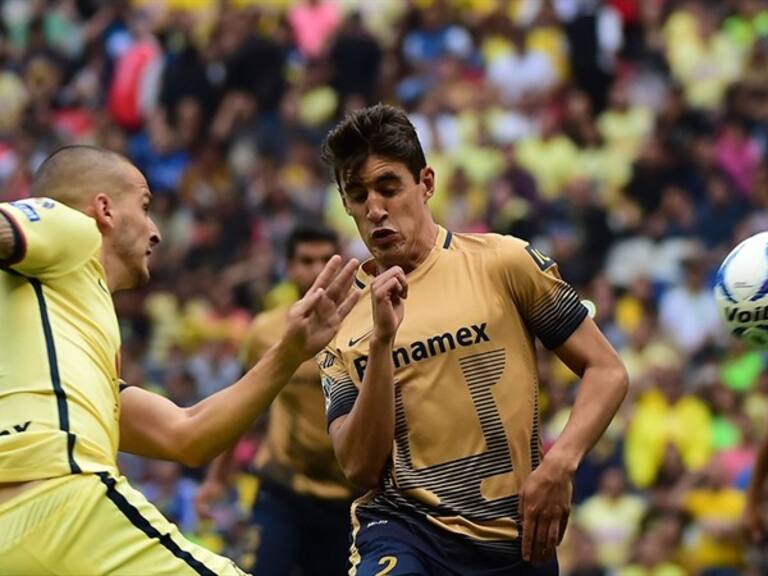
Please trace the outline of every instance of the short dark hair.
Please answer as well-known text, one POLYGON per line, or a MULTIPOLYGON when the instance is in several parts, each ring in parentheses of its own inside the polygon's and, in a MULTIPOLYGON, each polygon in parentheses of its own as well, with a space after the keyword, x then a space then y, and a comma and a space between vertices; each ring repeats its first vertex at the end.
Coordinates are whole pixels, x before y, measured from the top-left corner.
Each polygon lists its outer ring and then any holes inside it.
POLYGON ((327 242, 333 244, 337 249, 339 245, 339 240, 336 232, 324 226, 298 226, 292 231, 287 240, 286 251, 286 257, 289 261, 293 259, 299 244, 318 242, 327 242))
POLYGON ((342 191, 342 178, 360 169, 369 156, 375 155, 401 162, 406 166, 416 182, 420 181, 421 170, 426 166, 426 160, 415 129, 405 112, 401 109, 381 103, 370 107, 360 109, 346 116, 326 137, 322 145, 321 154, 322 159, 333 171, 339 190, 342 191))

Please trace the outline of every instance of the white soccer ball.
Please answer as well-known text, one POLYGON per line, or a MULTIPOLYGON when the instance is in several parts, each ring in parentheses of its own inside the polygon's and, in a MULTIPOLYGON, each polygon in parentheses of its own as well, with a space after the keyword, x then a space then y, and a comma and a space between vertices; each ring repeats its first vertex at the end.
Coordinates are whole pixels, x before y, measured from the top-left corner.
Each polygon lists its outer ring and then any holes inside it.
POLYGON ((725 259, 718 271, 714 293, 723 322, 731 333, 752 347, 768 348, 768 232, 761 232, 745 240, 735 247, 725 259))

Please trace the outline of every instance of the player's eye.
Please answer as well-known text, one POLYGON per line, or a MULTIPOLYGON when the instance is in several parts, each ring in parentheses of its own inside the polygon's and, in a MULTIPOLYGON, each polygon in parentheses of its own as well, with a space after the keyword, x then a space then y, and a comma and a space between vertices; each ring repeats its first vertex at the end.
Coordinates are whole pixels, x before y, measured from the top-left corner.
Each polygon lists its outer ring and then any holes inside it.
POLYGON ((346 195, 347 193, 347 198, 351 201, 355 203, 359 203, 365 201, 367 194, 364 189, 353 189, 351 190, 347 190, 346 195))

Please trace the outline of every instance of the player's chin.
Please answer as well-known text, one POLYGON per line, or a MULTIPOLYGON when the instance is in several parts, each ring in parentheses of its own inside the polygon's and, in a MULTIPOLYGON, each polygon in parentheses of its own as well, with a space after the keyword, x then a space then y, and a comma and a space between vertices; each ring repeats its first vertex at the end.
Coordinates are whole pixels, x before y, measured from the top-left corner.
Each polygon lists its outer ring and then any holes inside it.
POLYGON ((391 242, 392 243, 380 244, 376 245, 376 244, 369 246, 369 250, 376 260, 388 264, 393 263, 397 264, 401 254, 403 252, 401 243, 391 242))
POLYGON ((136 271, 134 278, 134 287, 140 287, 145 285, 149 282, 150 278, 150 273, 147 260, 145 259, 143 263, 136 271))

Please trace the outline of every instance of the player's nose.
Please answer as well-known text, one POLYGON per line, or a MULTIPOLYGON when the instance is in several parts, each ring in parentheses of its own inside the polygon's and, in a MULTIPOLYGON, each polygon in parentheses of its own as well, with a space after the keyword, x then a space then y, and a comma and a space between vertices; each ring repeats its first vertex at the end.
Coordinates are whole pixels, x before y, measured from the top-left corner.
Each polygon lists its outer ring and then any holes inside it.
POLYGON ((151 224, 150 233, 150 243, 152 247, 160 243, 162 239, 162 236, 154 221, 150 219, 150 226, 151 224))
POLYGON ((373 223, 380 223, 387 215, 387 211, 382 202, 375 198, 372 198, 368 200, 366 208, 366 218, 373 223))

